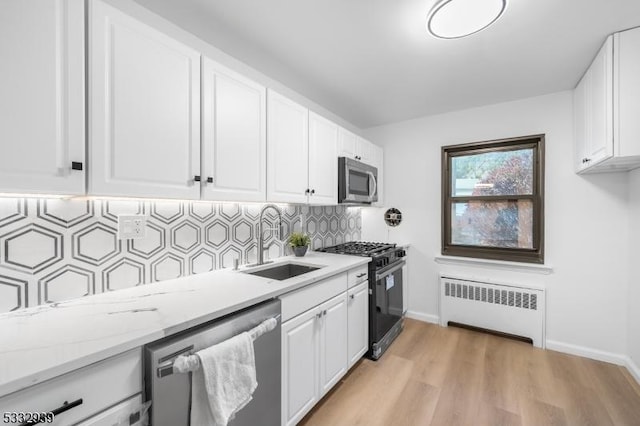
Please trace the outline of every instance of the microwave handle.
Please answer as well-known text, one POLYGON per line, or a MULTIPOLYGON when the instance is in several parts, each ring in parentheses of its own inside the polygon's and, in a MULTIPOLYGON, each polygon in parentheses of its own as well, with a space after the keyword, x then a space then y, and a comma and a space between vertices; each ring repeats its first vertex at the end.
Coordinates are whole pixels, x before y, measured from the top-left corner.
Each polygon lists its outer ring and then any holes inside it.
POLYGON ((375 175, 371 172, 367 170, 367 173, 370 177, 370 183, 369 187, 370 191, 369 197, 369 201, 372 201, 376 193, 377 189, 377 184, 375 175), (371 188, 371 183, 373 184, 373 188, 371 188))

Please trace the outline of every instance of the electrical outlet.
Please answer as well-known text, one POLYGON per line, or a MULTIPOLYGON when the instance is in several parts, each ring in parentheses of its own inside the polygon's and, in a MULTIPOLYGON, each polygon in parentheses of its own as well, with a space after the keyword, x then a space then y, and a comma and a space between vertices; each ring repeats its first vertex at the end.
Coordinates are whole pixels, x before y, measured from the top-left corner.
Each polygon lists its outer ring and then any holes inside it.
POLYGON ((146 226, 147 216, 143 215, 118 215, 118 239, 140 239, 146 237, 146 226))

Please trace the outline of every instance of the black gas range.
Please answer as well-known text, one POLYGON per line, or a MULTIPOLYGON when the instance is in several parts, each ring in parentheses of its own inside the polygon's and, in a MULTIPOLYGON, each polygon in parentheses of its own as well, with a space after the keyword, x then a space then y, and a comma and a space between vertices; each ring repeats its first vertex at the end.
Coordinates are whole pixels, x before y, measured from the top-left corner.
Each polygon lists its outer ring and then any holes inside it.
POLYGON ((323 252, 371 257, 368 274, 369 290, 369 349, 367 356, 372 359, 377 360, 401 332, 403 327, 404 310, 403 305, 403 281, 402 269, 405 264, 404 258, 406 254, 404 249, 396 247, 396 244, 367 242, 348 242, 318 250, 323 252))

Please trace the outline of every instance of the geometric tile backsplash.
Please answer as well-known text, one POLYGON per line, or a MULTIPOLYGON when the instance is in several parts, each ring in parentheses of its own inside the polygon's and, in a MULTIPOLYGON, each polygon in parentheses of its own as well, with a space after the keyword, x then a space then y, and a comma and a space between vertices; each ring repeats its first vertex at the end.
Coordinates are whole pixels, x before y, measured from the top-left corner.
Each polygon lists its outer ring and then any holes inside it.
MULTIPOLYGON (((256 230, 261 204, 249 204, 173 201, 57 199, 34 198, 0 198, 0 313, 179 277, 232 266, 235 257, 243 264, 256 262, 256 230), (117 217, 122 214, 143 214, 147 216, 146 236, 142 239, 118 240, 117 235, 117 217)), ((360 239, 361 233, 360 208, 340 206, 313 206, 289 205, 281 207, 283 223, 283 240, 293 230, 304 230, 312 237, 312 249, 360 239)), ((273 232, 265 238, 266 256, 274 258, 290 253, 288 248, 273 232)), ((275 226, 278 217, 269 209, 264 229, 275 226)))

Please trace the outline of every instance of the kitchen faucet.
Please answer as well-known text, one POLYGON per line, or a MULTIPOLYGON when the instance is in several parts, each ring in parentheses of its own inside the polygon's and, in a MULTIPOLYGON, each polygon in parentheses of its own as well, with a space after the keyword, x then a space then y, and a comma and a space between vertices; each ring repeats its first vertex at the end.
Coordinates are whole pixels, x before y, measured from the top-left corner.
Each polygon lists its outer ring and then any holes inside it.
POLYGON ((257 227, 258 228, 257 237, 257 259, 256 266, 261 265, 267 263, 271 263, 272 261, 264 262, 264 247, 263 224, 263 220, 265 212, 269 209, 273 209, 277 213, 278 217, 278 226, 275 228, 268 228, 269 231, 278 230, 278 238, 281 238, 282 232, 282 216, 280 210, 276 205, 272 204, 266 204, 261 210, 257 227))

